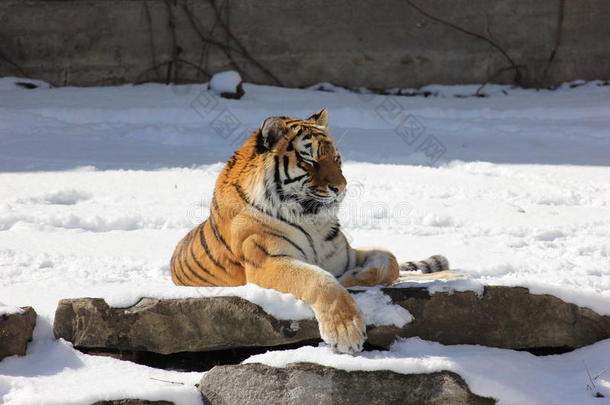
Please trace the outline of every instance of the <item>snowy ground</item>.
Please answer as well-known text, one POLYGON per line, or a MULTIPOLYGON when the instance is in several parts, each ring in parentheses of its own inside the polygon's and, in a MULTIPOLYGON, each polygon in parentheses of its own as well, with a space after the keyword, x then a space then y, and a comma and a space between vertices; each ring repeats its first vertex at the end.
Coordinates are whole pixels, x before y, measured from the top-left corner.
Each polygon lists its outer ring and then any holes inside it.
MULTIPOLYGON (((12 404, 87 404, 96 400, 132 397, 173 400, 178 404, 199 404, 194 386, 201 374, 157 370, 116 360, 84 355, 52 339, 51 324, 58 298, 98 295, 117 305, 128 305, 144 295, 178 296, 228 293, 173 287, 169 281, 168 260, 178 239, 205 218, 213 185, 222 164, 250 131, 271 115, 307 116, 327 106, 331 114, 331 129, 346 159, 345 171, 350 187, 342 212, 342 222, 354 246, 379 245, 392 249, 401 260, 419 259, 439 252, 471 277, 470 287, 482 284, 529 286, 535 293, 550 293, 610 316, 610 87, 592 83, 550 92, 489 87, 490 98, 455 97, 451 94, 473 94, 478 86, 435 87, 440 97, 391 97, 368 94, 282 89, 245 84, 246 95, 240 100, 222 100, 205 91, 205 85, 171 87, 151 85, 100 88, 20 89, 9 79, 0 79, 0 301, 7 306, 32 305, 40 315, 28 356, 0 361, 0 400, 12 404)), ((462 346, 450 347, 410 339, 396 344, 392 351, 364 354, 350 360, 343 356, 331 357, 322 347, 264 355, 257 360, 279 365, 282 361, 327 359, 342 367, 389 368, 399 371, 456 370, 466 378, 474 392, 499 398, 503 404, 599 404, 607 399, 593 398, 583 360, 594 374, 610 364, 610 340, 561 356, 541 358, 513 351, 462 346)), ((274 310, 274 296, 291 315, 307 317, 308 309, 286 297, 249 289, 248 296, 274 310)), ((598 390, 610 397, 609 372, 597 380, 598 390)), ((391 312, 386 320, 389 324, 407 316, 391 312)))

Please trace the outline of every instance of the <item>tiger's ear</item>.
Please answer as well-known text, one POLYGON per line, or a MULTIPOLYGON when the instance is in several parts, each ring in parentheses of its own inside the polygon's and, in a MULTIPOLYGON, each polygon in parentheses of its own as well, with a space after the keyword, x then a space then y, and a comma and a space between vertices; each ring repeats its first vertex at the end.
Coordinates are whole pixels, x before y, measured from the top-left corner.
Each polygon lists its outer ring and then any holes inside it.
POLYGON ((268 117, 263 123, 261 127, 261 140, 262 146, 265 150, 269 150, 273 148, 278 141, 286 134, 288 129, 285 124, 283 120, 279 117, 268 117))
POLYGON ((324 109, 317 113, 309 117, 308 120, 314 121, 316 124, 325 127, 329 126, 328 125, 328 119, 329 114, 327 108, 324 108, 324 109))

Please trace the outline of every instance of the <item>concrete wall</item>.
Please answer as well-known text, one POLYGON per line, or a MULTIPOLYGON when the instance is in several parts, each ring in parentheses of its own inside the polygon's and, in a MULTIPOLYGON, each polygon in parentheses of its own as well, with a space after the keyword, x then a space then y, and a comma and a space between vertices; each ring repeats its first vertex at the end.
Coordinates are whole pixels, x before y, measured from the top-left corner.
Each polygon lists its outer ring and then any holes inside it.
MULTIPOLYGON (((505 58, 488 44, 425 17, 403 0, 265 0, 240 0, 228 2, 228 27, 248 51, 286 85, 297 87, 325 81, 351 87, 387 88, 396 87, 415 87, 432 83, 479 83, 489 81, 511 84, 514 71, 496 72, 510 65, 505 58)), ((6 59, 18 64, 26 75, 48 81, 55 85, 106 85, 146 80, 164 80, 168 66, 150 70, 154 64, 171 60, 173 47, 168 22, 168 8, 165 0, 1 0, 0 5, 0 76, 21 75, 6 59)), ((523 81, 524 85, 538 85, 554 43, 560 0, 411 0, 430 13, 467 29, 491 37, 507 51, 517 64, 525 65, 523 81)), ((545 85, 577 79, 610 79, 610 0, 579 0, 566 2, 561 44, 545 85)), ((199 65, 204 47, 182 7, 187 4, 201 31, 221 42, 226 42, 226 36, 217 23, 211 33, 216 17, 208 0, 169 0, 170 10, 175 17, 176 41, 182 50, 180 58, 199 65)), ((234 57, 249 82, 274 83, 272 78, 234 51, 234 57)), ((225 54, 216 46, 210 46, 203 65, 210 73, 232 67, 225 54)), ((177 77, 181 81, 206 81, 206 77, 186 64, 180 64, 177 77)), ((222 15, 227 18, 226 7, 222 15)))

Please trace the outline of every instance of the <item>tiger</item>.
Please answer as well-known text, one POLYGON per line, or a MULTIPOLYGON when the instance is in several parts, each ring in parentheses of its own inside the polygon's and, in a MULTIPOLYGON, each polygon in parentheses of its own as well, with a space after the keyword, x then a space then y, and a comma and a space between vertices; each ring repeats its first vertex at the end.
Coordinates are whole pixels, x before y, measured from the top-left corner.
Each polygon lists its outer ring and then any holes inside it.
POLYGON ((248 283, 290 294, 310 305, 318 322, 321 339, 339 353, 361 352, 367 336, 363 315, 346 287, 388 285, 398 280, 401 272, 421 270, 411 277, 421 277, 448 278, 452 275, 447 259, 439 255, 423 261, 399 264, 392 252, 379 248, 352 248, 339 223, 338 210, 346 194, 347 181, 342 172, 342 158, 328 128, 329 110, 324 109, 306 119, 275 116, 265 119, 260 128, 252 133, 228 161, 217 178, 210 205, 209 217, 179 241, 171 258, 171 277, 174 284, 181 286, 240 286, 248 283))

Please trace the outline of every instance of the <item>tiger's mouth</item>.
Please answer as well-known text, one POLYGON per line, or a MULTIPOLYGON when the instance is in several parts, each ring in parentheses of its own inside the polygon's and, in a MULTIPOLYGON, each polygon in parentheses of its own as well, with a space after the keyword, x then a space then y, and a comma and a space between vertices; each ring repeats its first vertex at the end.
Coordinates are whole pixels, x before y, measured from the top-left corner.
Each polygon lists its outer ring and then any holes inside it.
POLYGON ((312 190, 309 190, 306 195, 302 200, 312 204, 316 203, 328 207, 341 203, 345 196, 345 193, 341 193, 336 195, 328 194, 325 195, 319 194, 312 190))

